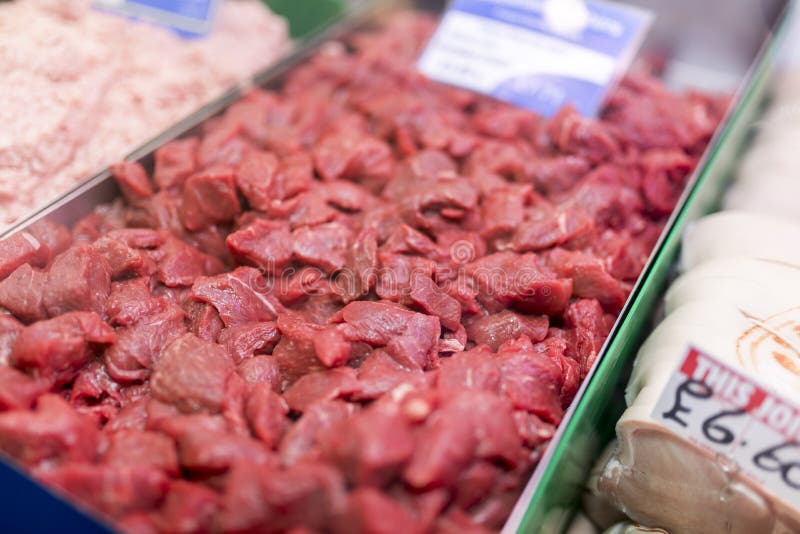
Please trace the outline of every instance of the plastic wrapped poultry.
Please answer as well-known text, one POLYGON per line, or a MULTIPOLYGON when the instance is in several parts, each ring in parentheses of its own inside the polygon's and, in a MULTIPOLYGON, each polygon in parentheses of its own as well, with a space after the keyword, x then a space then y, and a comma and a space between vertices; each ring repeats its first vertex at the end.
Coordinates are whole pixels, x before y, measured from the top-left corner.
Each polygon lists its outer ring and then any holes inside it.
POLYGON ((797 176, 796 149, 800 128, 792 118, 797 112, 797 75, 789 75, 779 81, 773 105, 762 124, 755 146, 742 163, 737 182, 728 193, 726 207, 735 209, 706 217, 690 226, 684 237, 679 276, 665 296, 665 318, 641 347, 626 392, 627 410, 617 424, 617 441, 599 461, 589 483, 588 510, 594 510, 596 519, 609 513, 602 505, 609 503, 636 521, 677 534, 800 532, 800 512, 786 495, 751 477, 734 458, 722 457, 695 442, 689 436, 667 429, 652 413, 689 344, 713 355, 730 367, 763 384, 789 401, 800 402, 800 374, 795 363, 800 354, 797 325, 800 321, 800 215, 796 206, 797 176))

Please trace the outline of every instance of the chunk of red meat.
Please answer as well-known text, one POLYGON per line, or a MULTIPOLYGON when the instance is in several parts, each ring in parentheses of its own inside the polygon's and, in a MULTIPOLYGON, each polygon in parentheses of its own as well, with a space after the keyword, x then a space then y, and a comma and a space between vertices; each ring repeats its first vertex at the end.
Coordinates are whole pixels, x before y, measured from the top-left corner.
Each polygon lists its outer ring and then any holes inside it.
POLYGON ((620 154, 621 150, 619 143, 607 125, 599 121, 590 118, 582 117, 572 105, 566 105, 548 121, 547 131, 556 147, 565 153, 579 156, 595 164, 612 158, 620 154))
POLYGON ((20 266, 26 263, 38 267, 43 267, 49 261, 51 252, 48 246, 43 242, 38 239, 29 231, 20 231, 0 241, 0 280, 5 278, 20 266))
POLYGON ((318 359, 314 341, 315 336, 324 328, 307 322, 295 314, 282 314, 278 316, 277 326, 281 333, 281 338, 273 351, 273 356, 279 367, 284 380, 288 383, 292 383, 300 377, 309 373, 325 370, 323 363, 318 359))
POLYGON ((112 380, 106 371, 105 367, 101 361, 97 360, 93 360, 81 369, 74 381, 70 393, 70 399, 73 405, 79 409, 84 408, 88 405, 104 400, 108 397, 115 401, 119 401, 122 397, 119 384, 112 380))
POLYGON ((144 431, 147 419, 147 398, 141 398, 130 402, 122 407, 116 416, 104 426, 104 430, 108 432, 113 432, 121 430, 131 430, 144 431))
POLYGON ((573 339, 576 352, 575 356, 580 364, 580 374, 581 378, 585 377, 599 354, 603 344, 613 324, 613 317, 609 320, 597 300, 591 299, 582 299, 571 304, 565 315, 565 321, 567 326, 573 329, 573 339))
POLYGON ((530 165, 530 171, 537 189, 548 196, 566 192, 574 186, 585 175, 590 171, 590 163, 584 158, 571 155, 537 158, 530 165))
POLYGON ((112 283, 110 293, 106 302, 105 315, 111 325, 130 326, 141 319, 162 309, 164 302, 151 296, 148 278, 137 278, 130 280, 112 283))
POLYGON ((243 532, 254 531, 268 533, 288 532, 294 529, 307 529, 311 531, 321 531, 330 527, 336 517, 340 516, 346 505, 346 494, 340 474, 328 465, 320 463, 303 463, 283 469, 256 465, 248 462, 236 464, 228 478, 223 495, 220 522, 221 530, 228 532, 243 532))
MULTIPOLYGON (((26 231, 42 244, 47 250, 42 249, 38 260, 46 263, 50 258, 67 250, 72 243, 72 236, 69 230, 66 226, 57 223, 48 218, 42 218, 27 227, 26 231), (45 258, 45 252, 49 252, 45 258)), ((31 263, 33 266, 38 265, 35 263, 31 263)), ((1 279, 3 274, 0 274, 1 279)))
POLYGON ((401 414, 372 408, 364 410, 332 427, 323 434, 322 443, 325 457, 340 469, 351 483, 356 486, 382 486, 392 481, 400 472, 405 464, 411 457, 414 447, 414 443, 411 426, 401 414))
POLYGON ((43 293, 45 288, 47 277, 45 272, 33 268, 27 264, 23 264, 4 280, 0 281, 0 306, 12 313, 18 319, 28 323, 44 319, 47 315, 43 301, 43 293))
POLYGON ((385 180, 392 176, 394 169, 394 163, 391 147, 384 142, 361 132, 353 131, 346 132, 336 132, 322 138, 314 147, 312 153, 315 167, 320 176, 325 180, 334 180, 340 178, 351 179, 357 181, 367 178, 385 180))
POLYGON ((156 508, 166 494, 168 486, 168 479, 162 471, 151 467, 131 465, 97 465, 73 462, 41 473, 39 477, 43 482, 57 487, 83 504, 112 518, 118 518, 129 513, 150 511, 156 508))
POLYGON ((380 298, 397 302, 406 300, 411 290, 411 280, 417 276, 433 277, 436 269, 436 263, 432 260, 421 257, 379 252, 378 257, 380 266, 376 283, 376 292, 380 298))
POLYGON ((252 391, 245 404, 245 415, 252 433, 269 449, 275 448, 289 426, 289 421, 286 416, 289 411, 286 400, 276 393, 268 382, 262 382, 253 386, 252 391))
POLYGON ((445 390, 456 390, 460 388, 467 388, 498 392, 500 388, 502 376, 498 359, 484 347, 477 347, 471 350, 455 353, 450 357, 443 360, 437 378, 438 388, 445 390))
POLYGON ((145 170, 139 163, 128 161, 121 161, 111 165, 109 169, 117 182, 126 200, 132 205, 136 205, 142 201, 150 198, 153 194, 152 186, 145 170))
POLYGON ((39 376, 53 380, 58 385, 67 383, 75 377, 79 369, 88 362, 95 352, 98 345, 114 343, 116 339, 114 331, 94 312, 71 312, 49 320, 36 322, 20 332, 12 347, 11 361, 19 368, 32 370, 39 376))
POLYGON ((164 349, 186 331, 183 311, 177 305, 162 301, 161 309, 149 315, 143 317, 133 324, 118 330, 116 343, 106 351, 105 362, 109 375, 119 382, 139 381, 147 378, 153 365, 160 357, 164 349))
POLYGON ((549 266, 560 276, 573 279, 573 295, 583 298, 596 299, 602 303, 605 309, 615 313, 619 312, 627 298, 627 290, 612 276, 607 272, 602 262, 588 254, 560 249, 553 249, 547 256, 549 266))
POLYGON ((525 335, 535 341, 542 341, 547 335, 549 324, 548 316, 526 316, 515 313, 509 310, 505 310, 500 313, 477 318, 469 322, 467 328, 468 337, 476 343, 486 345, 495 351, 506 341, 517 339, 520 335, 525 335))
POLYGON ((667 215, 672 212, 684 190, 690 173, 694 166, 695 162, 681 150, 676 149, 666 150, 654 150, 646 151, 642 156, 641 161, 644 171, 644 177, 642 183, 642 194, 651 210, 660 215, 667 215))
POLYGON ((396 532, 414 532, 421 531, 418 523, 408 509, 396 501, 388 497, 380 491, 373 488, 366 487, 357 489, 349 495, 347 510, 344 521, 348 529, 355 534, 392 534, 396 532))
POLYGON ((337 423, 350 417, 355 413, 357 406, 340 400, 314 404, 289 428, 279 446, 279 452, 282 463, 286 465, 293 465, 304 459, 320 458, 321 454, 319 439, 327 429, 334 427, 337 423))
POLYGON ((233 370, 233 363, 222 347, 202 340, 191 334, 184 334, 164 349, 160 358, 154 366, 150 383, 153 398, 172 404, 184 412, 189 413, 205 409, 214 412, 220 411, 224 400, 225 386, 228 377, 233 370))
POLYGON ((159 470, 170 476, 178 475, 178 459, 174 442, 168 437, 160 433, 134 430, 121 430, 108 435, 108 447, 102 457, 102 462, 110 465, 129 466, 140 466, 151 467, 159 470))
POLYGON ((460 325, 461 317, 461 306, 459 302, 445 292, 432 280, 428 277, 421 275, 417 275, 412 278, 411 282, 410 293, 408 298, 411 303, 426 313, 435 316, 439 318, 442 326, 451 330, 457 330, 460 325))
POLYGON ((652 81, 627 77, 622 87, 611 97, 603 118, 614 125, 628 142, 643 148, 671 148, 675 147, 690 148, 710 139, 717 125, 719 117, 715 117, 705 102, 669 92, 661 85, 652 81))
POLYGON ((477 148, 470 154, 464 166, 464 173, 470 176, 485 174, 493 174, 525 182, 528 178, 528 162, 532 156, 529 149, 518 143, 510 143, 493 140, 488 140, 479 144, 477 148))
POLYGON ((497 483, 501 473, 501 468, 491 463, 483 461, 479 461, 471 465, 461 476, 458 481, 455 495, 454 504, 461 509, 468 509, 478 504, 489 495, 491 495, 492 491, 497 483))
POLYGON ((0 410, 29 409, 38 397, 49 390, 51 385, 48 380, 34 379, 15 369, 4 365, 0 365, 0 410))
POLYGON ((641 239, 634 239, 626 232, 616 232, 612 230, 608 230, 602 233, 593 244, 592 249, 594 255, 603 261, 609 273, 617 279, 625 281, 632 281, 638 278, 648 259, 651 247, 649 242, 645 242, 641 239))
POLYGON ((517 428, 519 434, 526 446, 530 447, 534 447, 550 440, 553 436, 555 432, 555 426, 545 422, 535 415, 526 411, 516 410, 513 415, 517 428))
POLYGON ((518 252, 525 252, 538 251, 561 245, 584 238, 590 235, 594 229, 594 222, 582 210, 573 208, 563 208, 555 210, 550 209, 532 210, 529 217, 516 228, 511 242, 514 250, 518 252))
POLYGON ((231 221, 240 213, 241 209, 236 192, 234 173, 231 169, 220 168, 195 174, 188 178, 183 188, 182 203, 179 209, 181 221, 187 230, 192 231, 199 230, 211 224, 231 221))
POLYGON ((192 287, 192 297, 200 301, 213 305, 217 310, 226 327, 236 326, 249 323, 270 321, 274 320, 282 309, 281 305, 271 293, 271 288, 259 271, 250 267, 240 267, 233 271, 213 277, 201 277, 197 279, 192 287))
POLYGON ((340 294, 346 303, 357 299, 372 290, 375 286, 377 281, 378 253, 377 232, 372 229, 365 229, 355 239, 350 249, 347 267, 337 275, 335 282, 340 294))
POLYGON ((201 168, 206 168, 216 165, 229 165, 234 166, 239 164, 248 152, 256 148, 252 142, 244 136, 241 122, 234 120, 227 120, 223 119, 208 121, 204 126, 204 134, 201 139, 197 152, 198 163, 201 168))
POLYGON ((380 247, 382 253, 417 254, 433 259, 435 258, 444 257, 444 253, 436 243, 423 233, 405 224, 400 224, 388 238, 380 247))
POLYGON ((202 253, 196 248, 176 238, 169 238, 155 255, 157 259, 157 274, 158 280, 168 287, 191 286, 198 277, 216 275, 224 270, 222 263, 217 259, 202 253))
POLYGON ((308 374, 300 378, 289 387, 284 393, 284 398, 293 411, 302 413, 315 403, 330 401, 338 398, 347 397, 359 392, 360 385, 356 378, 356 371, 348 367, 340 367, 334 369, 308 374))
POLYGON ((50 459, 57 460, 91 461, 96 457, 100 439, 98 430, 91 419, 78 413, 64 400, 56 394, 46 394, 39 397, 35 411, 16 410, 0 413, 0 449, 23 464, 31 466, 41 461, 50 459))
POLYGON ((500 460, 512 466, 518 462, 522 455, 522 448, 512 415, 511 404, 490 392, 471 390, 454 394, 446 399, 442 407, 428 417, 418 437, 411 460, 404 471, 404 478, 414 488, 427 488, 439 486, 453 487, 461 472, 476 458, 500 460))
POLYGON ((489 311, 496 312, 512 307, 525 313, 536 314, 559 315, 566 307, 572 292, 572 279, 561 278, 539 263, 533 254, 520 255, 506 252, 487 256, 467 265, 465 271, 474 281, 477 287, 479 300, 489 311))
POLYGON ((226 239, 226 244, 235 257, 259 268, 268 273, 276 275, 290 262, 293 250, 293 242, 288 223, 281 221, 271 221, 263 219, 258 219, 245 228, 232 233, 226 239))
POLYGON ((155 522, 159 530, 163 532, 182 533, 196 533, 213 531, 215 518, 219 505, 220 498, 217 493, 199 484, 180 480, 170 482, 168 492, 155 522))
POLYGON ((226 431, 210 431, 203 429, 198 429, 185 432, 177 438, 178 456, 181 467, 194 473, 211 474, 226 472, 237 461, 248 460, 258 463, 265 463, 271 460, 271 454, 261 442, 247 436, 242 436, 226 431))
POLYGON ((274 322, 261 322, 259 323, 249 323, 223 329, 218 338, 218 342, 225 347, 233 359, 234 363, 238 364, 244 360, 256 354, 269 354, 280 339, 280 334, 274 322))
POLYGON ((418 186, 409 190, 399 202, 400 212, 407 224, 417 228, 432 230, 442 226, 441 221, 458 221, 464 219, 468 212, 476 208, 478 201, 477 191, 469 181, 462 177, 441 178, 425 183, 423 187, 418 186))
POLYGON ((182 186, 187 178, 196 171, 197 167, 196 155, 199 142, 197 138, 191 137, 186 139, 171 141, 158 148, 155 153, 155 165, 153 178, 159 190, 167 190, 182 186))
POLYGON ((631 188, 619 185, 586 182, 576 188, 569 203, 573 206, 581 209, 593 219, 597 228, 623 228, 635 221, 638 215, 644 208, 641 197, 637 191, 631 188))
POLYGON ((534 132, 539 122, 539 116, 530 111, 506 105, 498 105, 479 110, 472 118, 472 122, 479 132, 497 138, 509 140, 529 135, 534 132))
POLYGON ((253 210, 266 211, 272 199, 271 190, 274 181, 279 171, 280 162, 274 154, 265 152, 254 151, 244 156, 236 172, 236 184, 253 210))
POLYGON ((148 276, 154 273, 156 267, 154 262, 138 251, 119 240, 114 239, 109 233, 96 241, 92 244, 92 248, 104 258, 108 263, 111 273, 111 278, 115 280, 130 276, 148 276))
POLYGON ((403 382, 415 383, 421 381, 423 375, 420 370, 411 370, 402 366, 383 349, 378 349, 371 352, 358 368, 359 391, 352 396, 356 399, 375 399, 388 392, 403 382))
POLYGON ((484 237, 490 239, 512 233, 522 225, 524 218, 525 197, 529 195, 530 187, 526 185, 524 189, 514 189, 507 187, 496 189, 484 196, 481 205, 482 227, 481 232, 484 237))
POLYGON ((21 331, 23 330, 24 326, 11 316, 5 315, 0 315, 0 364, 7 366, 11 358, 12 350, 15 341, 21 331))
POLYGON ((189 324, 189 331, 203 340, 216 343, 219 335, 225 326, 219 314, 215 308, 209 304, 199 302, 190 300, 184 304, 189 324))
POLYGON ((345 333, 353 341, 363 341, 374 347, 384 347, 389 354, 402 365, 411 369, 424 369, 436 367, 437 361, 436 347, 440 332, 440 323, 437 317, 412 312, 402 307, 388 303, 357 301, 349 304, 342 309, 340 317, 348 327, 345 333))
POLYGON ((558 424, 563 414, 559 394, 562 386, 561 381, 562 376, 560 367, 554 361, 531 349, 529 339, 524 347, 508 343, 501 348, 498 354, 501 359, 501 368, 503 375, 501 386, 502 393, 512 404, 514 408, 528 411, 551 423, 558 424))
POLYGON ((238 374, 249 384, 256 385, 262 383, 268 384, 274 391, 279 392, 282 390, 282 380, 280 374, 280 370, 276 358, 263 356, 256 356, 243 360, 237 367, 238 374))
POLYGON ((355 237, 350 229, 340 223, 329 223, 311 227, 304 227, 296 229, 292 234, 292 240, 294 257, 299 261, 319 268, 328 273, 332 273, 341 269, 347 264, 349 250, 355 237))
POLYGON ((89 245, 76 245, 56 257, 49 269, 46 289, 43 298, 44 305, 49 315, 54 316, 73 311, 87 311, 99 313, 104 312, 105 302, 110 291, 111 269, 107 261, 89 245))

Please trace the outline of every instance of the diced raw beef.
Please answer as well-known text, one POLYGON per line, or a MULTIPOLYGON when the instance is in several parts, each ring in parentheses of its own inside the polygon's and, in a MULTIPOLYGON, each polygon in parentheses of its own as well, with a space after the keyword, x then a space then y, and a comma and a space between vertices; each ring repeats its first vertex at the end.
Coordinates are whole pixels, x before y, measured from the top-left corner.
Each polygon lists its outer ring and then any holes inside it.
POLYGON ((212 474, 227 471, 234 463, 244 460, 249 460, 259 463, 267 463, 271 457, 269 452, 261 442, 249 437, 239 435, 225 431, 216 432, 203 429, 183 433, 177 440, 179 460, 182 468, 195 473, 212 474))
POLYGON ((4 365, 8 365, 11 357, 13 345, 19 333, 23 330, 24 326, 11 316, 5 315, 0 315, 0 364, 4 365))
POLYGON ((411 370, 404 367, 399 363, 383 349, 378 349, 371 352, 358 368, 359 391, 352 396, 356 399, 372 399, 377 398, 404 382, 418 382, 424 376, 420 370, 411 370))
POLYGON ((40 479, 46 483, 54 485, 80 502, 112 518, 117 518, 130 513, 154 510, 167 492, 168 484, 167 476, 160 470, 145 466, 131 465, 100 465, 72 462, 40 474, 40 479))
POLYGON ((465 272, 475 280, 479 293, 478 298, 489 311, 499 312, 510 306, 526 313, 537 314, 558 315, 566 308, 573 289, 572 280, 560 277, 539 263, 533 254, 520 255, 506 252, 487 256, 467 265, 465 272))
POLYGON ((43 297, 44 306, 50 316, 55 316, 72 311, 89 311, 103 314, 106 300, 110 291, 111 269, 107 261, 89 245, 78 245, 72 247, 54 259, 48 273, 47 285, 43 297))
POLYGON ((175 445, 172 439, 160 433, 134 430, 120 430, 109 435, 108 447, 102 457, 102 462, 107 464, 123 466, 142 466, 151 467, 162 471, 169 476, 174 476, 178 474, 178 460, 175 445))
POLYGON ((293 240, 288 223, 281 221, 271 221, 263 219, 257 219, 245 228, 230 234, 226 240, 226 244, 234 256, 271 274, 278 275, 291 259, 293 248, 293 240))
POLYGON ((139 163, 127 161, 123 161, 112 164, 109 169, 116 180, 126 200, 132 205, 136 205, 142 201, 150 198, 153 194, 152 186, 145 170, 139 163))
POLYGON ((333 426, 323 434, 322 443, 325 457, 339 467, 351 483, 358 486, 364 485, 382 487, 397 476, 411 456, 414 449, 414 443, 411 427, 406 419, 399 413, 388 413, 376 408, 359 411, 355 416, 333 426))
POLYGON ((18 319, 28 323, 47 318, 47 313, 44 306, 43 295, 46 286, 47 274, 43 271, 33 268, 27 264, 23 264, 4 280, 0 281, 0 307, 4 308, 13 314, 18 319))
POLYGON ((322 434, 328 429, 334 427, 337 423, 346 419, 356 412, 358 406, 339 400, 314 404, 289 428, 279 446, 279 452, 281 460, 285 465, 292 465, 304 459, 320 457, 321 453, 319 440, 322 434))
POLYGON ((268 382, 262 382, 254 385, 245 406, 245 416, 252 432, 269 449, 276 447, 289 425, 289 421, 286 417, 289 411, 286 401, 274 391, 268 382))
POLYGON ((181 140, 176 140, 167 143, 155 151, 155 166, 153 178, 159 190, 167 190, 182 186, 186 179, 197 169, 196 155, 199 142, 195 137, 181 140))
POLYGON ((224 398, 226 380, 234 368, 231 358, 222 347, 202 340, 191 334, 184 334, 164 349, 154 367, 150 383, 153 397, 166 403, 170 403, 186 413, 196 412, 204 409, 213 412, 221 411, 224 398))
POLYGON ((19 409, 29 409, 38 397, 49 390, 51 385, 49 381, 40 379, 36 380, 10 366, 0 365, 0 411, 19 409))
POLYGON ((169 238, 158 250, 156 254, 157 260, 157 276, 160 282, 169 287, 186 286, 191 286, 198 277, 214 275, 223 271, 223 266, 220 261, 204 254, 193 247, 176 238, 169 238))
POLYGON ((112 283, 110 294, 106 302, 105 314, 110 324, 122 326, 130 326, 145 317, 162 309, 165 301, 151 297, 148 278, 135 278, 135 279, 112 283))
POLYGON ((223 329, 218 338, 218 342, 226 348, 236 364, 256 354, 269 354, 280 339, 280 334, 274 322, 260 322, 258 323, 247 323, 223 329))
POLYGON ((149 376, 153 363, 157 361, 165 347, 187 331, 184 322, 184 313, 177 305, 170 303, 163 303, 161 310, 141 318, 136 323, 118 330, 116 343, 107 350, 104 358, 109 375, 119 382, 126 382, 142 380, 149 376))
POLYGON ((409 299, 411 303, 428 314, 436 316, 440 319, 442 326, 451 330, 457 330, 460 325, 461 315, 461 305, 457 300, 446 293, 429 278, 422 275, 415 275, 411 280, 409 299))
POLYGON ((219 169, 197 173, 188 178, 183 189, 182 202, 180 209, 181 221, 188 231, 199 230, 211 224, 229 222, 241 211, 234 181, 234 173, 231 169, 219 169))
POLYGON ((573 295, 581 298, 596 299, 609 311, 616 313, 621 309, 627 298, 627 291, 622 284, 607 272, 602 262, 587 254, 557 248, 549 252, 547 259, 548 264, 556 273, 565 278, 571 278, 573 282, 573 295))
POLYGON ((282 391, 282 380, 280 374, 280 370, 276 358, 263 356, 256 356, 243 360, 237 368, 238 374, 249 384, 256 385, 262 383, 268 384, 274 391, 278 392, 282 391))
POLYGON ((217 311, 212 305, 192 300, 183 303, 186 311, 189 325, 189 331, 205 341, 216 343, 220 334, 224 328, 224 324, 217 311))
POLYGON ((499 313, 478 318, 470 322, 467 327, 467 333, 470 339, 479 344, 484 344, 496 351, 504 342, 516 339, 523 334, 535 341, 541 341, 547 336, 549 321, 547 316, 525 316, 506 310, 499 313))
POLYGON ((212 532, 214 527, 214 519, 219 507, 219 494, 199 484, 178 480, 170 482, 169 489, 156 522, 158 529, 163 532, 189 533, 212 532))
POLYGON ((38 376, 53 380, 57 386, 70 382, 95 353, 99 345, 115 343, 116 339, 115 332, 94 312, 70 312, 52 319, 37 322, 21 330, 12 347, 11 360, 17 367, 34 371, 38 376))
POLYGON ((460 388, 466 388, 484 390, 494 392, 499 392, 502 380, 502 376, 499 359, 485 347, 477 347, 471 350, 457 353, 443 361, 437 377, 438 387, 444 390, 456 390, 460 388))
POLYGON ((311 227, 303 227, 294 231, 291 238, 294 256, 298 261, 321 269, 329 274, 342 269, 347 264, 348 256, 348 251, 354 239, 352 231, 342 224, 336 223, 329 223, 311 227))
POLYGON ((38 267, 43 267, 49 261, 51 252, 45 243, 36 238, 31 232, 26 231, 22 231, 14 234, 7 238, 0 240, 0 280, 5 278, 20 266, 26 263, 38 267))
POLYGON ((392 534, 396 532, 416 532, 421 530, 410 511, 401 504, 387 496, 377 489, 366 487, 355 490, 349 497, 345 522, 348 529, 355 534, 392 534))
POLYGON ((402 365, 411 369, 426 369, 436 366, 437 358, 435 351, 440 332, 439 318, 412 312, 400 306, 386 303, 358 301, 349 304, 341 310, 341 318, 348 327, 346 334, 352 341, 363 341, 375 347, 384 347, 389 354, 402 365))
POLYGON ((292 384, 284 393, 284 398, 293 411, 302 413, 309 407, 315 403, 329 401, 359 393, 360 385, 356 378, 356 371, 346 366, 305 375, 292 384))
POLYGON ((48 459, 56 460, 93 461, 97 455, 100 439, 99 431, 91 419, 78 413, 64 400, 56 394, 45 394, 38 398, 35 411, 23 410, 16 410, 0 413, 0 450, 22 463, 29 466, 48 459))
POLYGON ((248 267, 241 267, 231 272, 213 277, 201 277, 196 280, 192 288, 192 297, 203 302, 207 302, 216 308, 226 327, 236 326, 254 322, 272 321, 283 308, 277 300, 271 293, 271 289, 267 282, 258 270, 248 267))

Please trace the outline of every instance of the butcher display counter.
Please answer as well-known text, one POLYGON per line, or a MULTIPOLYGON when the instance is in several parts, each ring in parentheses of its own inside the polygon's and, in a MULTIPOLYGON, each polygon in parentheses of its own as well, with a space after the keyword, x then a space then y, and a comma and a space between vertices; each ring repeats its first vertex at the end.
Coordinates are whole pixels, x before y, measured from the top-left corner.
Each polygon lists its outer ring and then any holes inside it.
POLYGON ((0 464, 0 487, 7 506, 0 523, 8 530, 178 530, 278 530, 296 527, 335 531, 372 531, 390 518, 400 529, 457 530, 477 525, 507 531, 558 532, 568 523, 593 458, 609 438, 623 405, 612 394, 644 333, 674 259, 682 227, 712 207, 759 103, 790 2, 681 2, 631 2, 655 13, 639 62, 611 94, 600 120, 584 118, 569 106, 547 120, 494 100, 426 80, 412 70, 444 2, 365 2, 278 64, 222 97, 0 236, 0 304, 17 318, 2 316, 9 392, 0 401, 11 412, 0 413, 0 446, 42 481, 64 491, 50 493, 11 462, 0 464), (56 416, 73 438, 35 429, 56 416), (130 450, 159 451, 161 456, 131 456, 130 450))

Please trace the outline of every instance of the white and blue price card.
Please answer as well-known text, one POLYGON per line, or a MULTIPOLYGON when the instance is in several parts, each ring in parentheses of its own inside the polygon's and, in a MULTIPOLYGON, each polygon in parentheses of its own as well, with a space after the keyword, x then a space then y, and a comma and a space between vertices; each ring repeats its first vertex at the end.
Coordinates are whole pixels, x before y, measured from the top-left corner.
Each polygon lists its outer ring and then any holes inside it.
POLYGON ((95 0, 94 5, 101 9, 111 11, 122 15, 144 20, 168 27, 188 36, 207 34, 211 29, 219 0, 95 0))
POLYGON ((419 71, 432 79, 479 92, 537 112, 549 117, 565 104, 572 103, 584 116, 596 116, 609 89, 630 64, 654 18, 651 12, 633 6, 603 1, 581 0, 452 0, 438 28, 418 62, 419 71))

